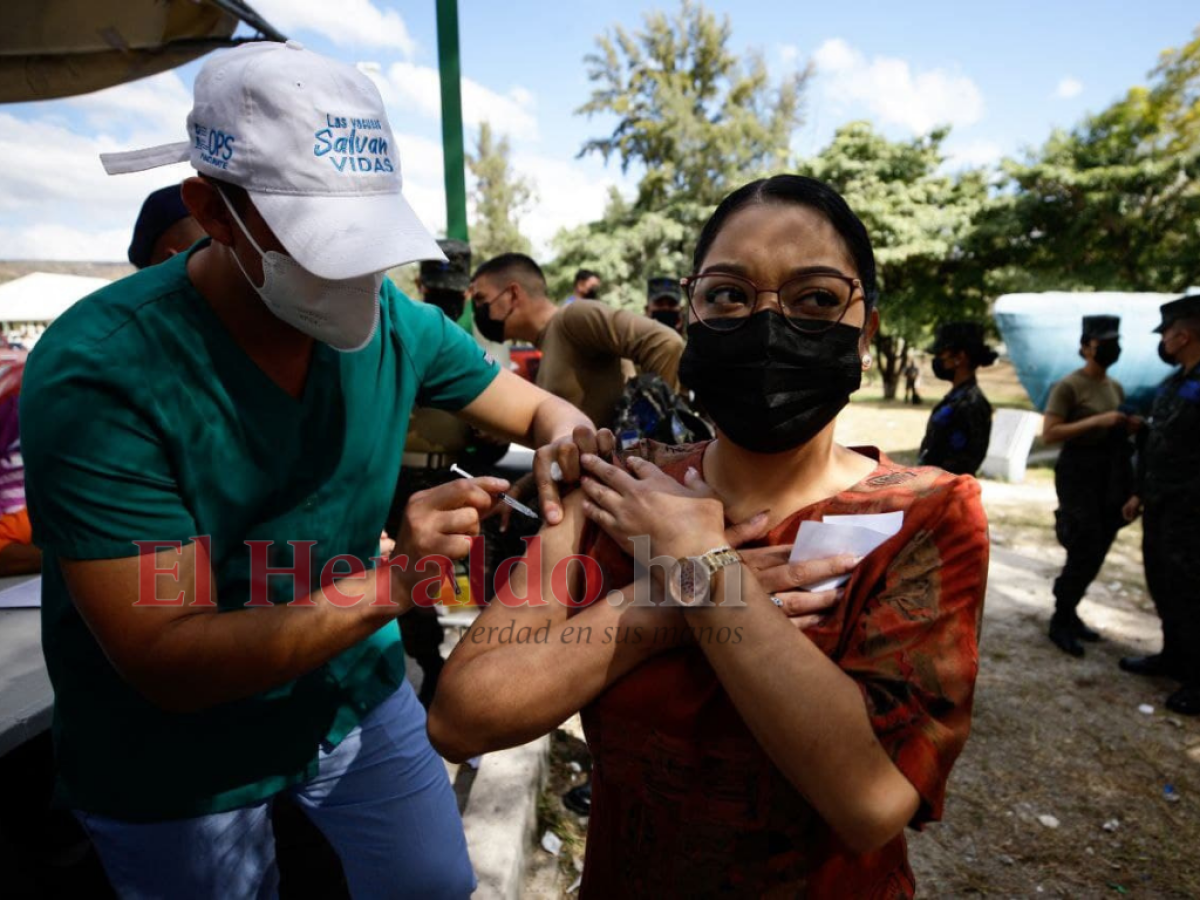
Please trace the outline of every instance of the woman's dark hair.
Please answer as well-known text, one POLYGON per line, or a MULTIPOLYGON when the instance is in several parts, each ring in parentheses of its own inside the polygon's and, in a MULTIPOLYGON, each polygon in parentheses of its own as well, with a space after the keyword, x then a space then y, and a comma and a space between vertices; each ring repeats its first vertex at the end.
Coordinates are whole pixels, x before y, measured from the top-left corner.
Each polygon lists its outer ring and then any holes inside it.
POLYGON ((970 348, 966 351, 971 361, 971 365, 978 367, 984 367, 991 366, 998 358, 998 353, 993 349, 982 344, 981 346, 970 348))
POLYGON ((838 192, 824 182, 805 176, 786 174, 755 181, 742 187, 725 197, 702 229, 694 252, 693 271, 699 272, 704 259, 724 224, 731 215, 752 204, 759 203, 788 203, 809 207, 823 214, 845 242, 855 264, 863 289, 868 312, 875 306, 878 294, 876 266, 872 246, 865 227, 838 192))

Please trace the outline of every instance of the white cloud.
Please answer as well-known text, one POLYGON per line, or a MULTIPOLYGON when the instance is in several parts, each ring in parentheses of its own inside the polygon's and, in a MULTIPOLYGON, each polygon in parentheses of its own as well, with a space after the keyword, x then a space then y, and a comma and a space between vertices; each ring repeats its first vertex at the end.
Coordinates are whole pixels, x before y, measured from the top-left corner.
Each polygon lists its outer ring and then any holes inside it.
POLYGON ((4 258, 16 260, 37 259, 72 261, 125 261, 133 220, 129 227, 96 231, 51 223, 36 223, 28 226, 12 227, 0 226, 0 246, 4 247, 4 258))
POLYGON ((945 167, 951 171, 968 168, 992 166, 999 162, 1005 153, 1003 149, 997 142, 981 139, 977 139, 958 144, 952 141, 944 148, 947 155, 945 167))
POLYGON ((550 254, 550 241, 561 228, 568 228, 599 219, 606 205, 610 187, 622 188, 628 186, 597 163, 589 160, 567 160, 532 154, 515 154, 512 161, 514 169, 533 184, 536 196, 532 209, 520 221, 521 230, 533 242, 535 255, 543 260, 550 254))
POLYGON ((129 149, 137 145, 102 135, 88 136, 78 134, 59 125, 19 120, 0 112, 0 157, 7 161, 0 173, 0 214, 20 212, 31 216, 45 213, 56 203, 72 211, 71 220, 113 221, 121 219, 135 197, 134 214, 146 194, 156 188, 186 176, 191 170, 182 164, 135 174, 111 177, 106 175, 99 161, 100 152, 129 149))
POLYGON ((1070 99, 1075 97, 1082 93, 1084 86, 1082 82, 1073 77, 1068 76, 1061 79, 1055 89, 1054 97, 1058 99, 1070 99))
POLYGON ((0 253, 9 258, 123 260, 132 225, 143 200, 151 191, 186 177, 193 170, 182 164, 114 178, 106 175, 98 159, 100 152, 126 150, 186 139, 185 119, 192 102, 190 92, 175 73, 169 72, 117 87, 44 105, 45 115, 31 120, 0 111, 0 157, 7 161, 0 174, 0 253))
MULTIPOLYGON (((495 130, 518 140, 538 140, 539 132, 535 111, 536 99, 528 89, 518 86, 511 88, 507 94, 498 93, 468 78, 462 78, 463 126, 476 129, 484 120, 490 122, 495 130)), ((389 66, 385 74, 377 63, 364 63, 359 66, 378 86, 386 104, 397 112, 389 114, 394 129, 402 126, 403 118, 398 113, 414 113, 423 117, 437 119, 441 115, 439 74, 437 69, 405 62, 399 62, 389 66)))
POLYGON ((382 10, 369 0, 254 0, 253 6, 265 19, 290 37, 306 32, 318 34, 338 45, 352 47, 393 48, 410 58, 417 47, 400 15, 394 10, 382 10))
MULTIPOLYGON (((561 228, 574 226, 598 219, 604 210, 610 186, 627 186, 610 171, 591 160, 564 160, 536 154, 517 153, 511 158, 514 171, 531 182, 535 193, 534 201, 520 219, 521 230, 533 243, 535 256, 544 260, 550 252, 550 241, 561 228)), ((444 234, 446 223, 443 156, 440 142, 406 134, 396 134, 396 140, 401 156, 404 194, 424 225, 435 234, 444 234)), ((468 191, 472 187, 468 173, 468 191)))
MULTIPOLYGON (((85 260, 124 260, 133 222, 146 195, 164 185, 179 181, 193 173, 187 163, 123 176, 106 176, 97 156, 102 152, 132 149, 185 138, 185 119, 191 104, 191 93, 174 72, 44 106, 38 118, 21 118, 0 110, 0 155, 7 163, 0 171, 0 257, 85 260)), ((436 118, 440 113, 435 70, 403 64, 384 75, 378 67, 364 66, 385 94, 400 156, 405 195, 426 227, 441 235, 446 225, 441 141, 412 134, 404 125, 406 117, 436 118)), ((593 160, 560 159, 521 151, 530 145, 518 139, 512 165, 533 182, 538 197, 520 224, 542 258, 548 254, 550 238, 560 229, 600 218, 610 185, 625 185, 620 177, 593 160)), ((464 117, 470 134, 483 119, 517 139, 537 136, 534 96, 519 86, 501 95, 467 79, 464 83, 464 117)))
POLYGON ((115 124, 127 126, 122 130, 130 139, 129 147, 140 146, 134 140, 140 140, 147 144, 187 140, 186 117, 192 106, 192 92, 173 70, 154 76, 92 93, 68 98, 62 101, 65 107, 77 110, 98 134, 112 133, 115 124))
POLYGON ((417 214, 423 225, 434 234, 444 234, 446 226, 443 153, 440 142, 409 134, 397 133, 395 137, 400 156, 404 195, 417 214))
POLYGON ((842 39, 829 39, 817 49, 814 59, 823 92, 835 105, 863 105, 883 123, 903 126, 915 134, 922 134, 939 125, 963 126, 978 122, 983 117, 984 103, 980 90, 969 77, 954 71, 938 68, 915 72, 907 61, 899 58, 878 56, 869 59, 842 39))

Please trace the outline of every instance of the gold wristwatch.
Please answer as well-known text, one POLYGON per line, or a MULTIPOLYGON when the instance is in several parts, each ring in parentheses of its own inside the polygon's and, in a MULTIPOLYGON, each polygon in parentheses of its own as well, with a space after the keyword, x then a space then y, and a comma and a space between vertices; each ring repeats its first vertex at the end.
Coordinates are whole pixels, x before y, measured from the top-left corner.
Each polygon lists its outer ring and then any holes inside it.
POLYGON ((739 555, 729 546, 714 548, 701 555, 677 558, 667 578, 666 587, 667 595, 677 604, 688 607, 705 606, 710 594, 714 576, 722 569, 730 565, 741 562, 739 555))

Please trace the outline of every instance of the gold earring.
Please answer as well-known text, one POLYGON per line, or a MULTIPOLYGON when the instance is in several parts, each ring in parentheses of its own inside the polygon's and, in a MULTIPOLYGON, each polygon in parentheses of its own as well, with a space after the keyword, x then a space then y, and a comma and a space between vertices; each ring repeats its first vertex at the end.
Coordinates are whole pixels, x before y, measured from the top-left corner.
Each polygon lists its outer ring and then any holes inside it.
POLYGON ((865 370, 869 369, 872 364, 872 358, 870 354, 863 354, 861 359, 862 367, 865 370))

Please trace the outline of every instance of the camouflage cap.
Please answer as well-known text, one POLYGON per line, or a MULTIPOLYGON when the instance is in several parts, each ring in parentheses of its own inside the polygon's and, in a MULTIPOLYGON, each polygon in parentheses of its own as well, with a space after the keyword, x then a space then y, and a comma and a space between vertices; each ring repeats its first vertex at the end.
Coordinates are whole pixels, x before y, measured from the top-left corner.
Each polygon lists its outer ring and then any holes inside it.
POLYGON ((449 239, 443 239, 436 242, 447 258, 447 261, 423 260, 419 267, 419 278, 426 289, 440 289, 461 291, 465 292, 469 287, 471 270, 471 249, 467 242, 449 239))
POLYGON ((659 276, 648 279, 647 298, 648 302, 652 302, 657 299, 662 298, 672 299, 677 303, 681 302, 682 290, 678 279, 663 276, 659 276))

